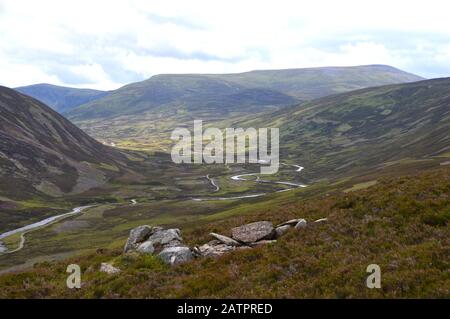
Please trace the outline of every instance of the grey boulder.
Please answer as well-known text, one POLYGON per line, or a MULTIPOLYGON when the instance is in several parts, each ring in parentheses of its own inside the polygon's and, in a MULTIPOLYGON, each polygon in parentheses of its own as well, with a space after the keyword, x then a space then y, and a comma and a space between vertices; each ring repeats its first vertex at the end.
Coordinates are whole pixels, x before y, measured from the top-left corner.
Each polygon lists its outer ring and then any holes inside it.
POLYGON ((183 240, 179 229, 171 229, 163 230, 165 229, 160 229, 153 233, 147 240, 147 242, 150 242, 156 249, 156 246, 162 246, 166 247, 173 246, 180 246, 180 245, 183 240))
POLYGON ((182 263, 189 261, 193 259, 193 255, 191 251, 188 247, 180 246, 176 247, 167 247, 162 250, 159 254, 159 257, 165 262, 171 265, 174 265, 182 263))
POLYGON ((142 225, 144 226, 139 226, 131 230, 126 244, 124 248, 125 253, 131 250, 136 249, 138 245, 142 242, 143 242, 151 235, 153 231, 152 227, 151 227, 147 225, 142 225))
POLYGON ((273 239, 275 232, 272 223, 267 221, 260 221, 233 228, 232 231, 232 239, 245 243, 252 243, 264 239, 273 239))
POLYGON ((235 240, 226 236, 214 233, 210 233, 210 237, 211 236, 222 243, 229 246, 239 246, 242 244, 235 240))
POLYGON ((222 255, 228 252, 232 251, 236 249, 236 246, 231 246, 218 242, 220 243, 218 243, 214 241, 212 242, 211 242, 195 248, 195 252, 198 256, 205 257, 217 257, 222 255))
POLYGON ((136 250, 141 253, 149 254, 153 254, 155 250, 155 249, 152 242, 148 241, 146 241, 139 245, 136 250))

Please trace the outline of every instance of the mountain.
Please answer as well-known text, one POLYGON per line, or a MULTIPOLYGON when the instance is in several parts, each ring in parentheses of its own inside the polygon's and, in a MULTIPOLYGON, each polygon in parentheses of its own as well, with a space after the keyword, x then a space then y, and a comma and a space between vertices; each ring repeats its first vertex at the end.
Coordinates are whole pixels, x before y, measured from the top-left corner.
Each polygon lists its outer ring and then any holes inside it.
POLYGON ((89 89, 79 89, 48 84, 37 84, 33 85, 14 88, 19 92, 30 96, 40 101, 49 106, 58 112, 61 113, 68 111, 78 106, 95 100, 103 97, 109 94, 109 92, 89 89))
POLYGON ((276 110, 305 101, 341 92, 379 85, 417 81, 422 78, 388 66, 371 65, 365 66, 256 71, 236 74, 216 74, 156 75, 147 80, 125 86, 100 99, 87 103, 64 114, 91 135, 99 139, 140 140, 168 141, 168 136, 175 127, 188 123, 195 119, 201 119, 208 122, 228 121, 231 117, 253 117, 258 113, 276 110))
POLYGON ((327 97, 265 115, 257 119, 236 123, 237 127, 280 127, 280 150, 282 159, 288 158, 308 168, 303 176, 315 179, 336 177, 366 171, 375 170, 401 162, 419 162, 443 154, 450 155, 450 78, 442 78, 411 83, 369 88, 327 97))
POLYGON ((107 180, 120 174, 127 161, 126 156, 114 149, 103 145, 92 138, 63 117, 42 103, 32 98, 5 87, 0 87, 0 176, 2 183, 0 190, 0 195, 12 198, 25 198, 39 195, 55 196, 72 193, 78 193, 93 187, 104 184, 107 180))
POLYGON ((219 76, 223 79, 229 80, 235 83, 255 87, 268 88, 282 92, 303 101, 311 100, 330 95, 354 90, 369 87, 391 84, 412 82, 423 80, 423 78, 386 65, 363 65, 365 66, 342 67, 325 67, 309 68, 274 70, 261 70, 253 71, 237 74, 226 74, 219 76))

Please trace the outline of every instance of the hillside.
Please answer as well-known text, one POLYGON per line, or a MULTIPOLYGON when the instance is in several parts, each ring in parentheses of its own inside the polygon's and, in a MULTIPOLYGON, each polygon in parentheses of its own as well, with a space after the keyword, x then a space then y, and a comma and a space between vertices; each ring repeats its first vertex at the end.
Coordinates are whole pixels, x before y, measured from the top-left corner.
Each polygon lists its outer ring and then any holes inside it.
POLYGON ((110 178, 118 175, 127 161, 126 156, 116 150, 103 145, 93 139, 60 115, 42 103, 32 98, 5 87, 0 87, 0 171, 2 182, 0 190, 0 196, 4 196, 17 199, 29 198, 37 194, 52 196, 58 196, 71 193, 77 193, 102 184, 110 178))
POLYGON ((95 100, 103 97, 109 94, 109 92, 89 89, 79 89, 48 84, 37 84, 15 88, 19 92, 30 96, 40 101, 60 113, 66 112, 78 106, 95 100))
POLYGON ((183 237, 190 246, 210 240, 209 232, 229 233, 232 227, 254 221, 267 220, 277 223, 293 218, 304 218, 309 222, 318 218, 329 217, 326 223, 312 224, 301 230, 291 230, 275 243, 254 248, 231 252, 221 257, 199 259, 173 267, 166 265, 158 257, 147 255, 122 255, 127 233, 111 247, 111 239, 107 249, 100 249, 60 262, 42 262, 35 265, 33 269, 0 276, 0 298, 260 298, 450 298, 450 287, 448 250, 450 237, 448 224, 450 219, 449 209, 450 169, 444 168, 397 178, 380 178, 377 184, 368 188, 348 193, 340 191, 305 198, 304 193, 265 202, 261 205, 247 205, 245 209, 236 214, 214 221, 201 221, 181 226, 183 237), (83 289, 67 289, 65 285, 67 276, 65 271, 68 264, 74 263, 81 266, 83 289), (366 266, 376 263, 381 267, 381 289, 369 289, 365 286, 367 277, 366 266), (122 271, 117 274, 106 274, 99 271, 102 262, 112 263, 122 271))
POLYGON ((293 160, 307 168, 305 176, 314 179, 326 178, 330 179, 375 170, 401 162, 423 161, 442 154, 449 154, 450 150, 450 78, 445 78, 411 83, 369 88, 327 97, 276 112, 267 114, 257 119, 235 123, 236 127, 280 127, 280 150, 282 158, 293 160))
POLYGON ((101 140, 111 140, 123 142, 130 140, 138 141, 151 140, 169 143, 168 137, 173 129, 180 125, 190 124, 193 119, 201 119, 210 123, 225 122, 231 118, 254 117, 258 113, 276 110, 305 101, 341 92, 379 85, 417 81, 420 77, 386 66, 341 67, 258 71, 236 74, 215 74, 158 75, 144 81, 128 85, 117 90, 105 97, 83 105, 66 113, 67 117, 91 135, 101 140))

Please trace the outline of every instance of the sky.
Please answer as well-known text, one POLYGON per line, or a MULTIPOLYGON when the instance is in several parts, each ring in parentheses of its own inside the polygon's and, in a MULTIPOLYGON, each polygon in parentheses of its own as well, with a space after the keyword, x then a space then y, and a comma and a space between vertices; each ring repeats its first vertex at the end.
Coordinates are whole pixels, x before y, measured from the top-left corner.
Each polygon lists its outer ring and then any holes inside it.
POLYGON ((289 1, 213 0, 204 1, 186 0, 143 1, 59 0, 0 0, 0 85, 12 87, 41 83, 108 90, 164 73, 227 73, 242 72, 258 69, 270 69, 373 64, 387 64, 427 78, 450 76, 450 2, 445 0, 389 0, 366 1, 340 0, 289 1))

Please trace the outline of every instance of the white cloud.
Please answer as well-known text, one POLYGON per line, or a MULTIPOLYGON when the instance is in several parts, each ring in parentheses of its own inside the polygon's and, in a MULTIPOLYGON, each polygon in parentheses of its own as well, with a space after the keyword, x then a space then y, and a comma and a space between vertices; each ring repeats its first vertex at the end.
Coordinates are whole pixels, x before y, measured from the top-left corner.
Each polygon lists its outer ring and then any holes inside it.
POLYGON ((389 64, 428 76, 443 76, 450 72, 449 46, 450 42, 450 21, 447 17, 450 7, 449 2, 436 0, 403 2, 382 0, 373 2, 350 0, 280 1, 194 1, 173 0, 157 1, 114 1, 0 0, 0 84, 13 87, 39 82, 48 82, 73 86, 109 89, 159 73, 190 73, 239 72, 254 69, 288 68, 332 65, 389 64))

